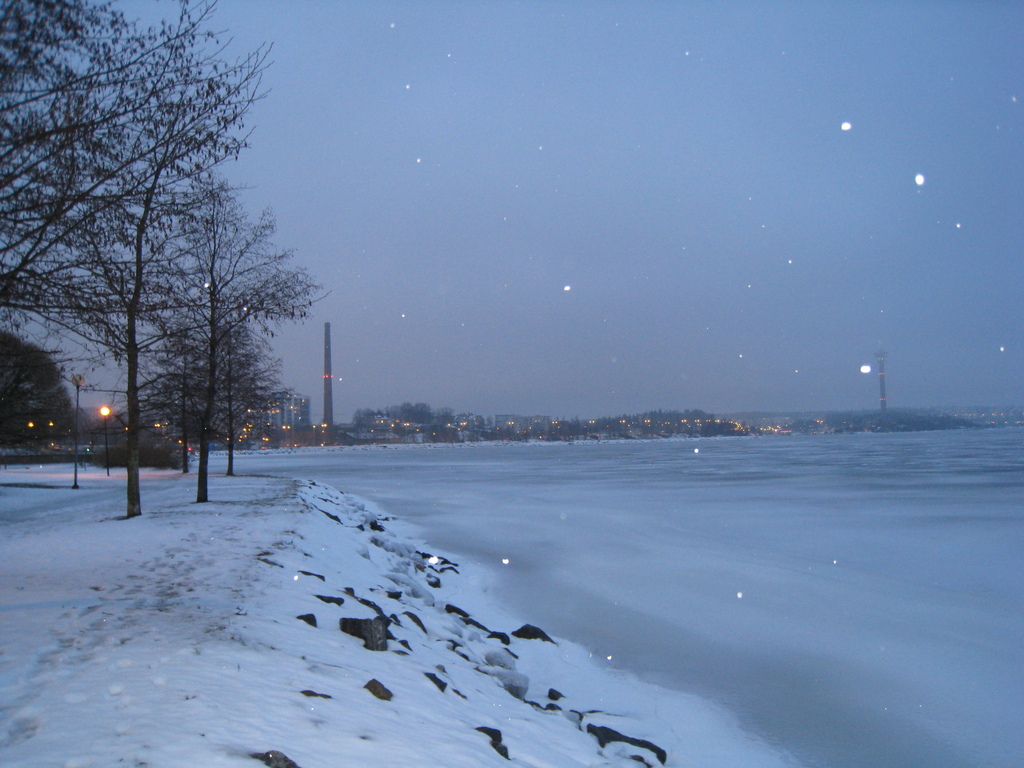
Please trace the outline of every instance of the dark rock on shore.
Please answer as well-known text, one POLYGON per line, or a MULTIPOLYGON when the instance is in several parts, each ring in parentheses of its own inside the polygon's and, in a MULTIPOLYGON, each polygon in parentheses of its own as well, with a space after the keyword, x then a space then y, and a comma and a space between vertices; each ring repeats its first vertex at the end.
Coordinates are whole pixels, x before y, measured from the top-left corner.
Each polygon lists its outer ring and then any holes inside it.
POLYGON ((666 751, 649 741, 626 736, 609 727, 587 724, 586 731, 597 738, 599 744, 602 748, 612 742, 620 742, 648 750, 657 757, 660 763, 664 765, 667 759, 666 751))
POLYGON ((375 651, 387 651, 388 627, 390 620, 385 617, 378 616, 372 619, 343 618, 339 621, 341 632, 363 639, 365 649, 375 651))
POLYGON ((555 644, 553 640, 541 629, 533 625, 525 624, 520 628, 512 632, 512 636, 522 639, 536 639, 555 644))
POLYGON ((367 690, 377 698, 386 701, 390 701, 393 696, 392 692, 376 679, 372 679, 363 686, 367 690))
POLYGON ((250 757, 261 761, 270 768, 301 768, 297 764, 282 753, 276 750, 272 750, 265 753, 251 753, 250 757))
POLYGON ((490 738, 490 744, 500 755, 506 759, 510 759, 507 747, 502 742, 502 732, 498 729, 482 726, 474 729, 486 735, 490 738))
POLYGON ((337 596, 319 595, 319 594, 314 596, 325 603, 337 605, 344 605, 344 598, 337 596))

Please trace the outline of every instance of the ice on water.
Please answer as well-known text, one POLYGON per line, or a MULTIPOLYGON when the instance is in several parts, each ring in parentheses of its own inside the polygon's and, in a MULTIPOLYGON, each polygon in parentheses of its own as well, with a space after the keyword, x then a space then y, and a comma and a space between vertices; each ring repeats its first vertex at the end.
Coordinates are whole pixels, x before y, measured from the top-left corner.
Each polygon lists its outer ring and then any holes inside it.
POLYGON ((1022 543, 1024 539, 1024 431, 997 430, 915 434, 733 439, 663 442, 356 450, 264 457, 260 471, 312 475, 372 500, 419 526, 428 540, 497 568, 500 597, 534 620, 653 682, 706 696, 729 707, 748 728, 792 750, 810 765, 847 766, 1015 766, 1024 756, 1024 635, 1022 543))

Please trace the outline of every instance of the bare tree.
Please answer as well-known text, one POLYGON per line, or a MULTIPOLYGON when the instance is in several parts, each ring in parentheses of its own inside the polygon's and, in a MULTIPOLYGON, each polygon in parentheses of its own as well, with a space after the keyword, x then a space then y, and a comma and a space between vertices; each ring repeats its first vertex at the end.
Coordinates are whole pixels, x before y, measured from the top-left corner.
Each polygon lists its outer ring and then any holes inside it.
POLYGON ((49 258, 66 242, 66 237, 92 215, 92 204, 111 175, 104 165, 103 143, 124 113, 115 96, 121 73, 126 35, 130 30, 122 16, 108 7, 72 0, 10 0, 0 11, 0 304, 7 308, 17 304, 29 304, 41 291, 48 273, 56 269, 60 259, 49 258))
POLYGON ((217 40, 203 30, 213 6, 204 2, 193 13, 187 0, 182 0, 180 17, 143 37, 140 46, 159 41, 125 81, 128 102, 146 106, 135 110, 122 129, 118 146, 105 148, 121 163, 119 173, 110 181, 112 203, 96 214, 90 227, 75 233, 76 260, 52 289, 54 304, 41 307, 53 320, 108 351, 125 369, 127 468, 127 518, 140 515, 138 444, 141 425, 140 395, 142 355, 163 339, 172 310, 192 302, 178 262, 183 254, 177 243, 188 214, 206 193, 194 182, 245 146, 243 118, 257 96, 266 53, 261 50, 233 62, 225 60, 217 40))
POLYGON ((215 419, 215 430, 226 446, 228 454, 226 475, 234 476, 234 454, 240 438, 250 427, 253 414, 265 411, 272 398, 273 393, 280 390, 280 361, 271 355, 266 339, 254 333, 250 325, 239 326, 228 338, 221 379, 218 389, 219 393, 215 419))
POLYGON ((190 328, 170 330, 146 361, 145 367, 147 384, 142 389, 142 410, 165 429, 171 429, 177 433, 181 450, 182 473, 189 473, 190 440, 198 434, 198 410, 199 396, 205 381, 202 350, 198 348, 190 333, 190 328))
POLYGON ((231 100, 240 108, 247 99, 224 92, 244 80, 243 70, 262 68, 264 50, 231 66, 202 51, 217 44, 202 28, 212 12, 215 0, 199 3, 193 11, 188 0, 180 0, 180 19, 157 29, 140 30, 110 4, 79 0, 8 0, 0 5, 0 305, 10 321, 14 310, 42 313, 61 311, 53 293, 76 262, 76 236, 97 226, 96 216, 147 189, 151 175, 139 169, 153 165, 158 153, 188 164, 199 144, 228 156, 238 149, 224 138, 241 116, 220 109, 227 122, 209 121, 208 105, 231 100), (184 96, 202 98, 177 114, 177 127, 167 131, 168 106, 184 96), (183 153, 181 139, 190 119, 194 128, 206 121, 206 131, 194 131, 190 149, 183 153))
MULTIPOLYGON (((213 407, 208 436, 224 443, 228 450, 227 475, 234 475, 234 452, 241 438, 250 431, 254 414, 265 411, 274 393, 280 390, 280 361, 273 356, 265 338, 256 333, 252 324, 242 324, 227 334, 221 344, 216 367, 217 372, 216 399, 213 407)), ((144 410, 158 422, 177 430, 182 446, 183 462, 187 463, 190 436, 194 438, 200 434, 200 424, 206 404, 208 346, 196 329, 190 327, 167 337, 152 358, 151 382, 144 399, 144 410)))
POLYGON ((186 287, 185 294, 198 299, 180 310, 178 325, 193 328, 202 346, 206 381, 199 423, 199 458, 197 466, 197 502, 208 501, 208 474, 209 444, 213 437, 222 362, 229 357, 230 344, 240 329, 248 326, 269 335, 279 323, 305 318, 319 288, 304 270, 289 267, 292 253, 275 249, 271 241, 277 225, 267 210, 255 221, 251 221, 226 183, 210 180, 206 186, 206 193, 201 206, 193 217, 184 241, 184 257, 174 262, 180 272, 173 283, 186 287))

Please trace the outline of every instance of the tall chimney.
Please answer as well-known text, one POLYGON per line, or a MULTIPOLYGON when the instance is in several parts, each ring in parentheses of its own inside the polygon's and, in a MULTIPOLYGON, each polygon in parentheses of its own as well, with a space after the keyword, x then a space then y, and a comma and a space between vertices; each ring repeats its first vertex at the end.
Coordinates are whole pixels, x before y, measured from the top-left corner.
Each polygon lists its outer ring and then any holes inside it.
POLYGON ((878 370, 880 393, 880 410, 884 412, 887 408, 887 401, 885 379, 885 371, 884 364, 887 354, 881 347, 876 353, 876 358, 878 362, 878 370))
POLYGON ((323 394, 323 415, 322 424, 329 427, 333 425, 333 380, 331 366, 331 352, 330 323, 324 323, 324 371, 323 394))

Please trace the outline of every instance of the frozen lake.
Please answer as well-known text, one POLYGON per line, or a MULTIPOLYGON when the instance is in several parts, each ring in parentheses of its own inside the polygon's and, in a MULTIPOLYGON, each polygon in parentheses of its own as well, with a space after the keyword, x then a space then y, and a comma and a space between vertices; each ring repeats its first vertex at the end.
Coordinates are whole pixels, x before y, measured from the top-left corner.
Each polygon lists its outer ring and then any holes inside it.
POLYGON ((494 569, 499 596, 531 622, 611 658, 609 663, 667 687, 701 694, 730 708, 749 731, 795 755, 804 765, 834 768, 914 768, 1015 767, 1024 763, 1024 430, 1004 430, 935 433, 687 440, 664 442, 401 447, 263 454, 240 458, 240 471, 314 478, 374 501, 387 512, 417 524, 429 542, 494 569))

